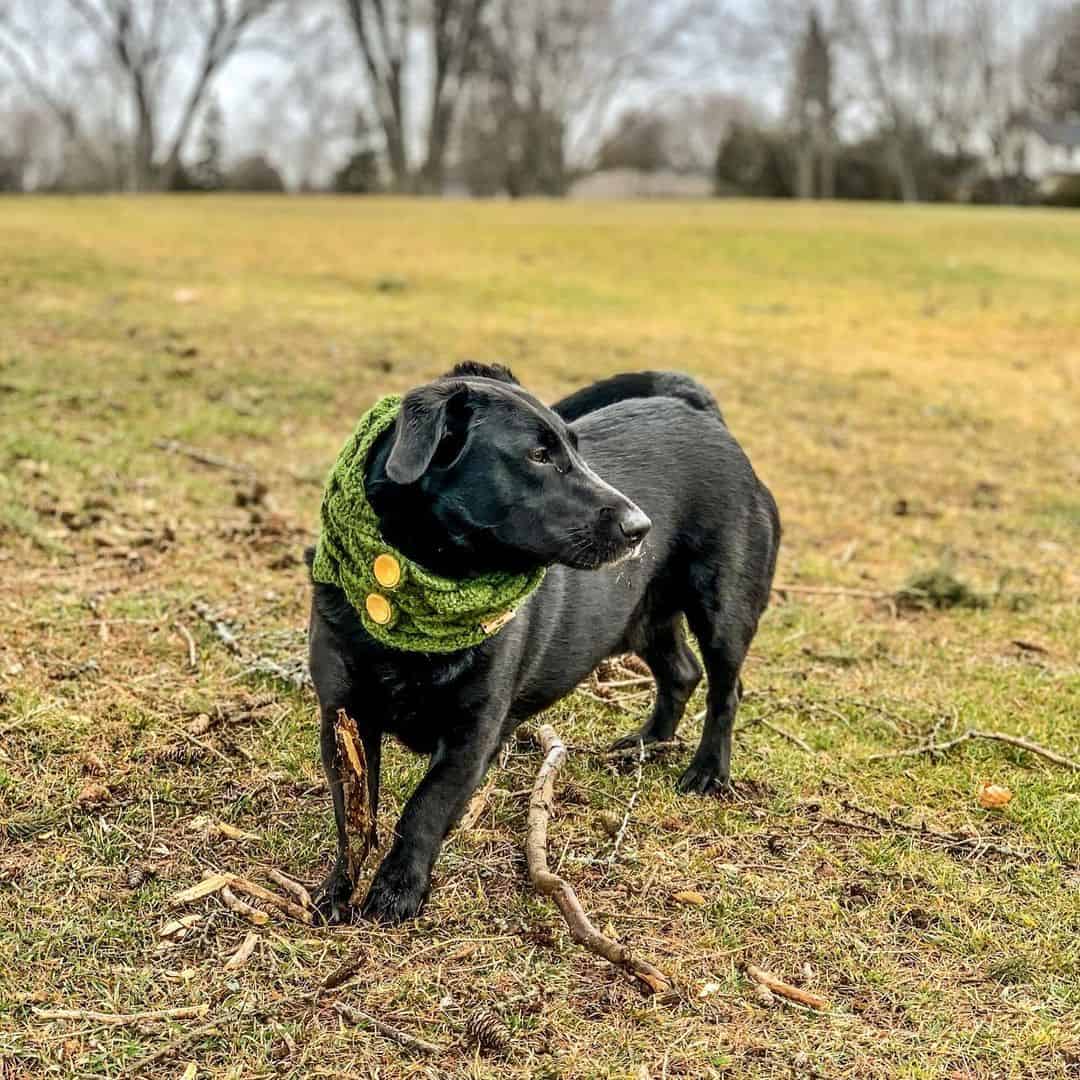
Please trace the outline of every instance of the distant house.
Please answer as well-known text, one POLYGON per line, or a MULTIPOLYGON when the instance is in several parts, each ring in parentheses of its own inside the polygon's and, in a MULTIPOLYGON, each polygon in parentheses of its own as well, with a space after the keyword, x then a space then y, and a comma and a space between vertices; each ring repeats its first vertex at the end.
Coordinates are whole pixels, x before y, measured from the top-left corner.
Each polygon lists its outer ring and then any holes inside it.
POLYGON ((1016 164, 1016 172, 1027 177, 1043 190, 1056 186, 1063 177, 1080 176, 1080 121, 1057 121, 1027 120, 1016 125, 1011 135, 1011 151, 1009 158, 1016 164))
POLYGON ((629 168, 613 168, 596 171, 581 178, 572 184, 568 193, 570 198, 588 200, 653 198, 685 199, 704 198, 713 194, 712 178, 707 175, 675 172, 671 170, 661 170, 650 172, 629 168))

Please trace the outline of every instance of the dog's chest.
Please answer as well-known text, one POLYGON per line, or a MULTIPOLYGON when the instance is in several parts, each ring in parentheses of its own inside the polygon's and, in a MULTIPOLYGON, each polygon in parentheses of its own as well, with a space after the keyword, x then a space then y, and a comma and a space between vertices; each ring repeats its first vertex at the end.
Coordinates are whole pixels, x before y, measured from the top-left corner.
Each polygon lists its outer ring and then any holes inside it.
POLYGON ((389 662, 376 665, 373 670, 382 712, 382 728, 415 752, 427 754, 432 753, 449 728, 457 722, 462 712, 461 684, 463 680, 460 665, 438 662, 429 667, 421 665, 402 665, 389 662))

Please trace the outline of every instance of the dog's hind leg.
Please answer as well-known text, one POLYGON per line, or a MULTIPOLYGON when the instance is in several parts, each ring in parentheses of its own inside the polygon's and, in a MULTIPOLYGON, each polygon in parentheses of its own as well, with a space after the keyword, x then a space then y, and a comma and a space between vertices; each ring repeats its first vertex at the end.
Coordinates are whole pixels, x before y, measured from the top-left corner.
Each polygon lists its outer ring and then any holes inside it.
POLYGON ((702 670, 686 638, 681 616, 651 629, 647 645, 640 652, 656 680, 657 694, 652 714, 641 729, 621 737, 613 744, 612 749, 632 748, 641 742, 646 744, 669 741, 673 738, 686 706, 702 677, 702 670))

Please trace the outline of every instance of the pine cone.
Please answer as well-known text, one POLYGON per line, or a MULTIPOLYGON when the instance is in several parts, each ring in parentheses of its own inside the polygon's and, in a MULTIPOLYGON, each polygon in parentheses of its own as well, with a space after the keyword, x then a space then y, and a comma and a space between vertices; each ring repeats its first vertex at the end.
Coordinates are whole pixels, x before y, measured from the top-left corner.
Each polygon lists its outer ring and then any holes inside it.
POLYGON ((474 1009, 468 1018, 466 1025, 467 1034, 480 1048, 500 1053, 508 1052, 511 1044, 511 1033, 502 1018, 489 1007, 481 1005, 474 1009))

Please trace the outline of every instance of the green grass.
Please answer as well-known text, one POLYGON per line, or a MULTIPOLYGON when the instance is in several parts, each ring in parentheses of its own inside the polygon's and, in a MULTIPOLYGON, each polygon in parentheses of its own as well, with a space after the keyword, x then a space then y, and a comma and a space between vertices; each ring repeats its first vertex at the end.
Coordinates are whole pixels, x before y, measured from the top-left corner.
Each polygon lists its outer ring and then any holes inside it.
MULTIPOLYGON (((199 197, 0 201, 0 970, 0 1076, 112 1076, 196 1023, 116 1027, 36 1019, 35 1005, 119 1012, 206 1003, 221 1026, 146 1070, 165 1079, 195 1061, 199 1077, 325 1076, 616 1077, 656 1077, 1067 1078, 1080 1069, 1080 777, 1008 745, 971 741, 940 757, 869 758, 976 727, 1026 736, 1073 758, 1080 756, 1080 599, 1077 420, 1080 409, 1080 217, 1058 212, 727 203, 599 205, 199 197), (158 938, 172 895, 213 866, 260 879, 274 866, 314 884, 327 869, 332 840, 310 695, 246 670, 191 610, 198 599, 231 621, 245 649, 281 662, 302 654, 308 590, 298 555, 316 525, 320 481, 356 417, 381 393, 403 390, 465 358, 503 360, 548 400, 598 375, 647 366, 685 369, 707 382, 780 505, 786 527, 779 582, 892 594, 931 573, 947 594, 981 601, 915 609, 886 600, 791 591, 774 598, 744 672, 747 692, 733 760, 741 798, 728 802, 677 797, 673 786, 698 732, 687 718, 683 750, 648 764, 617 861, 600 814, 625 814, 637 771, 599 753, 649 707, 645 696, 617 709, 576 694, 550 715, 571 748, 552 825, 552 855, 597 920, 678 979, 681 1002, 653 1003, 572 944, 556 912, 529 892, 522 853, 526 797, 540 755, 527 738, 514 743, 477 824, 448 841, 423 919, 406 927, 326 930, 273 921, 242 971, 222 968, 249 928, 213 900, 199 901, 200 930, 173 947, 158 938), (449 1048, 434 1062, 366 1032, 341 1029, 327 998, 314 1009, 299 1000, 355 948, 366 961, 340 997, 449 1048), (829 998, 826 1015, 757 1000, 739 966, 748 959, 829 998), (478 1055, 463 1030, 478 1001, 498 1011, 515 1035, 507 1058, 478 1055), (265 506, 242 506, 251 478, 162 451, 171 438, 252 469, 270 488, 265 506), (1025 851, 1023 859, 919 835, 922 827, 1025 851), (984 778, 1014 791, 1004 810, 982 810, 975 793, 984 778), (202 712, 224 719, 195 747, 176 731, 202 712), (240 842, 206 832, 205 815, 259 835, 240 842), (699 908, 672 899, 688 888, 707 898, 699 908), (104 801, 86 801, 88 783, 108 785, 104 801), (180 625, 197 641, 194 671, 180 625)), ((394 748, 385 767, 384 838, 424 763, 394 748)))

